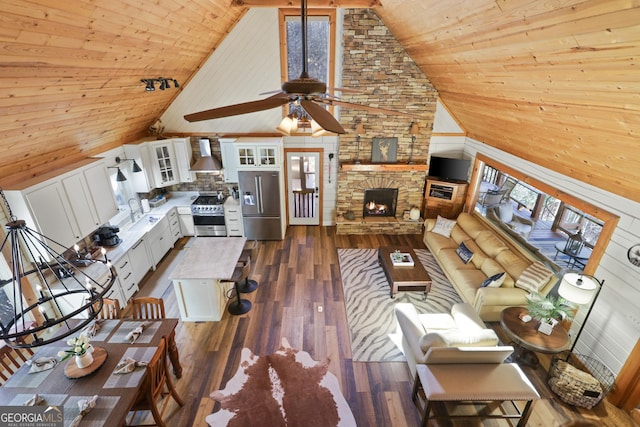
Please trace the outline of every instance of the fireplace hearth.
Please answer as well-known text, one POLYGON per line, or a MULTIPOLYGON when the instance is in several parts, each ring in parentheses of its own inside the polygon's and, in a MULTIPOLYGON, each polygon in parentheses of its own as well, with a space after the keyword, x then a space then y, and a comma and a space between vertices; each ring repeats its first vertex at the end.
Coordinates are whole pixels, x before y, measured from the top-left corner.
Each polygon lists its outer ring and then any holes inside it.
POLYGON ((364 193, 363 212, 363 217, 395 217, 397 204, 398 192, 398 188, 375 188, 373 189, 365 189, 364 193))

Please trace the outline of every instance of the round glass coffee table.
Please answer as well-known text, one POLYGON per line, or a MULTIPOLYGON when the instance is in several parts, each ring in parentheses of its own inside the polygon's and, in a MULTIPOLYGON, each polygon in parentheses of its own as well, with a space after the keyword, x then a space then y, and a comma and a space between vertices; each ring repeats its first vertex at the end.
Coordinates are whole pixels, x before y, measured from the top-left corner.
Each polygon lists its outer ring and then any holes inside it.
POLYGON ((539 322, 534 319, 524 323, 520 318, 521 315, 528 314, 528 310, 523 307, 510 307, 503 310, 500 317, 500 323, 505 333, 513 342, 515 349, 514 355, 516 362, 535 367, 540 363, 534 352, 549 354, 557 354, 570 349, 570 338, 566 331, 559 325, 554 326, 552 333, 548 335, 537 330, 539 322))

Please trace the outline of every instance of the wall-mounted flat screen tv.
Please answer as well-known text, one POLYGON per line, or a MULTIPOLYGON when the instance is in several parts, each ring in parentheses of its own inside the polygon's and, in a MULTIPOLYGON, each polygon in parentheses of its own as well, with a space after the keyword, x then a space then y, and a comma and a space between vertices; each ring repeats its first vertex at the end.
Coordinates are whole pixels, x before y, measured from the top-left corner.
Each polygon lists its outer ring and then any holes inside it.
POLYGON ((470 160, 431 156, 429 164, 429 170, 428 175, 442 180, 451 181, 462 181, 467 182, 470 165, 470 160))

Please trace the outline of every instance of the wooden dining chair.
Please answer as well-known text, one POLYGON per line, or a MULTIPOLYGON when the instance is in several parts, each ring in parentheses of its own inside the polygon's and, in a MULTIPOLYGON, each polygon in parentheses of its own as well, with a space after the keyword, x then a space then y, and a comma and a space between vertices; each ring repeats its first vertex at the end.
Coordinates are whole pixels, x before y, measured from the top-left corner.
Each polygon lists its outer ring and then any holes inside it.
POLYGON ((0 349, 0 385, 2 385, 22 366, 35 354, 30 348, 13 348, 5 344, 0 349))
MULTIPOLYGON (((168 374, 167 361, 167 342, 165 337, 162 337, 156 351, 146 367, 146 377, 133 405, 130 411, 150 411, 157 426, 166 427, 162 417, 162 413, 169 399, 165 400, 162 410, 158 408, 157 403, 158 399, 167 391, 174 399, 178 405, 183 406, 184 402, 178 394, 168 374)), ((136 417, 135 413, 131 418, 132 422, 136 417)), ((137 425, 128 423, 127 426, 137 425)))
MULTIPOLYGON (((99 319, 121 319, 121 312, 119 303, 116 299, 103 298, 103 304, 102 308, 95 318, 99 319)), ((97 310, 98 303, 94 304, 94 306, 97 310)))
POLYGON ((162 298, 146 297, 137 297, 132 299, 132 303, 133 319, 165 319, 165 312, 164 303, 162 298))

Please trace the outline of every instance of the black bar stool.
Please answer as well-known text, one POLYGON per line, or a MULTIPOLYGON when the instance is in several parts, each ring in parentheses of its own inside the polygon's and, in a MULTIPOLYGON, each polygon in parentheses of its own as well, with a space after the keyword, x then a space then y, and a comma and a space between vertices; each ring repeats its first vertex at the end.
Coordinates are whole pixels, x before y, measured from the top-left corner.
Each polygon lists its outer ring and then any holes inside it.
MULTIPOLYGON (((238 261, 243 266, 250 265, 253 260, 254 263, 257 259, 258 246, 256 241, 247 241, 238 261)), ((259 285, 257 281, 252 279, 248 279, 248 273, 247 276, 242 284, 239 285, 239 289, 241 293, 249 293, 253 292, 257 289, 259 285)))
POLYGON ((250 263, 245 265, 236 267, 232 276, 231 280, 234 281, 234 289, 236 296, 236 300, 229 303, 228 308, 228 312, 233 315, 239 315, 247 313, 251 309, 252 305, 251 301, 244 299, 240 297, 241 292, 239 288, 241 281, 246 281, 250 267, 250 263))

